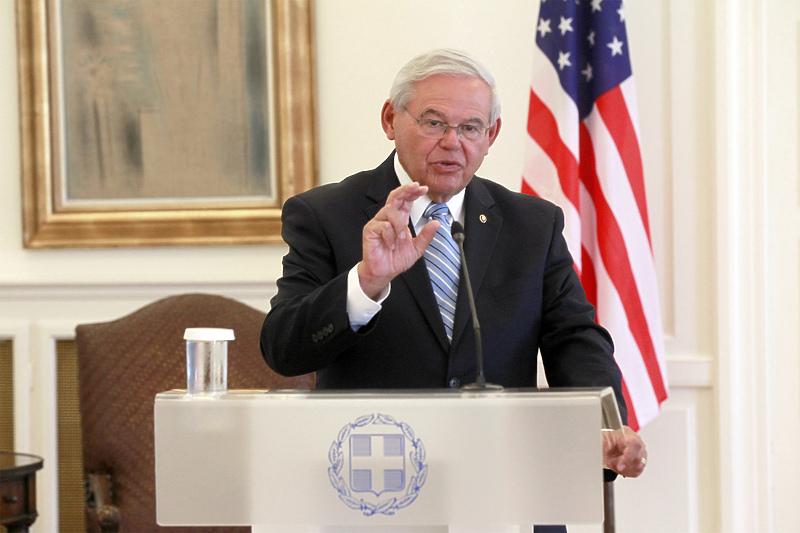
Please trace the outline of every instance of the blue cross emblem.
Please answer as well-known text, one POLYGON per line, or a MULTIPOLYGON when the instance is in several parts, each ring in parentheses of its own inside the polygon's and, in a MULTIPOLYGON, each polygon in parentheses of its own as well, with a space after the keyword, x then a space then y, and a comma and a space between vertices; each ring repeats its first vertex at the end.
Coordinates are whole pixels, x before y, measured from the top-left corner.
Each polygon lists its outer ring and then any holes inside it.
POLYGON ((405 440, 403 434, 352 434, 350 438, 350 484, 353 492, 370 492, 378 496, 384 492, 402 492, 405 486, 405 440))

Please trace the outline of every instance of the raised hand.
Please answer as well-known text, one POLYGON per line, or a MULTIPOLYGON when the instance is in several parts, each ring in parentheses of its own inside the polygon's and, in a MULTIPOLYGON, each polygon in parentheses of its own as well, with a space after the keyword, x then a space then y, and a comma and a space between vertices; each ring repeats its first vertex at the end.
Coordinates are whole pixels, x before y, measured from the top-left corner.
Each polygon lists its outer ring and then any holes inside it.
POLYGON ((384 207, 365 225, 362 235, 363 257, 357 268, 361 288, 368 297, 375 299, 389 284, 393 278, 410 268, 424 253, 434 236, 439 226, 439 222, 434 221, 427 223, 417 236, 413 237, 409 227, 409 214, 413 202, 427 193, 428 188, 414 182, 401 186, 391 192, 384 207))

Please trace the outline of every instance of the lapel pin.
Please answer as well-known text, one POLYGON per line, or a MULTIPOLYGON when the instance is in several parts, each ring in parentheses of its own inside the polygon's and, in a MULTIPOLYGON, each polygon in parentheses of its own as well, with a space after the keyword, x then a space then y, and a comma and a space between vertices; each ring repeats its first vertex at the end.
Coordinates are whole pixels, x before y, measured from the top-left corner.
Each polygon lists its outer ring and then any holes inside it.
POLYGON ((482 223, 486 223, 487 221, 487 217, 483 214, 482 213, 479 217, 480 222, 482 223))

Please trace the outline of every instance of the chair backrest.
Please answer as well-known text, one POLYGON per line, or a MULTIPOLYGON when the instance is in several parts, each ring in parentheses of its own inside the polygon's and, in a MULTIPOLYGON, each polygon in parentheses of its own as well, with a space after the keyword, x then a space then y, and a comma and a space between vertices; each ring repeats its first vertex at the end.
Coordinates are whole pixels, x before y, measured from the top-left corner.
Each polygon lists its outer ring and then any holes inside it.
MULTIPOLYGON (((259 349, 260 329, 266 314, 235 300, 209 294, 185 294, 165 298, 152 303, 122 318, 109 322, 77 326, 76 335, 84 473, 97 472, 111 475, 113 503, 119 510, 119 531, 160 531, 156 522, 153 412, 155 395, 163 391, 186 388, 186 352, 183 334, 187 327, 216 327, 234 329, 236 339, 228 345, 228 389, 312 389, 316 380, 313 374, 289 378, 274 373, 264 362, 259 349)), ((87 507, 87 531, 99 531, 98 526, 91 523, 91 512, 87 507)), ((200 528, 171 528, 167 531, 200 531, 200 528)))

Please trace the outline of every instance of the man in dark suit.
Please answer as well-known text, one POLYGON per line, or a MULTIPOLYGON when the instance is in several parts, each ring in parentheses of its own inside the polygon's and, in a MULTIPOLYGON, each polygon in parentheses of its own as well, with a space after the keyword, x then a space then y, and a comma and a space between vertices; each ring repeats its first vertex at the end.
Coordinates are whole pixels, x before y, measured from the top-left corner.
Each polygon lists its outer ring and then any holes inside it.
MULTIPOLYGON (((398 74, 381 114, 383 129, 397 150, 378 167, 290 198, 283 207, 283 237, 290 249, 283 261, 283 273, 261 334, 261 349, 269 366, 281 374, 294 375, 316 371, 318 388, 457 388, 476 379, 475 341, 471 330, 467 291, 458 269, 458 255, 449 260, 450 231, 438 232, 458 220, 464 226, 466 255, 483 339, 486 381, 508 387, 536 387, 537 351, 541 353, 548 384, 553 387, 613 386, 624 418, 620 373, 613 357, 613 344, 608 333, 594 322, 594 309, 587 301, 562 234, 564 216, 559 208, 543 200, 518 193, 474 175, 500 131, 499 105, 492 76, 480 63, 460 52, 439 49, 411 60, 398 74), (430 210, 442 212, 441 219, 426 218, 430 210)), ((607 446, 608 466, 625 476, 639 476, 646 461, 646 449, 640 437, 628 429, 624 440, 607 446)))

